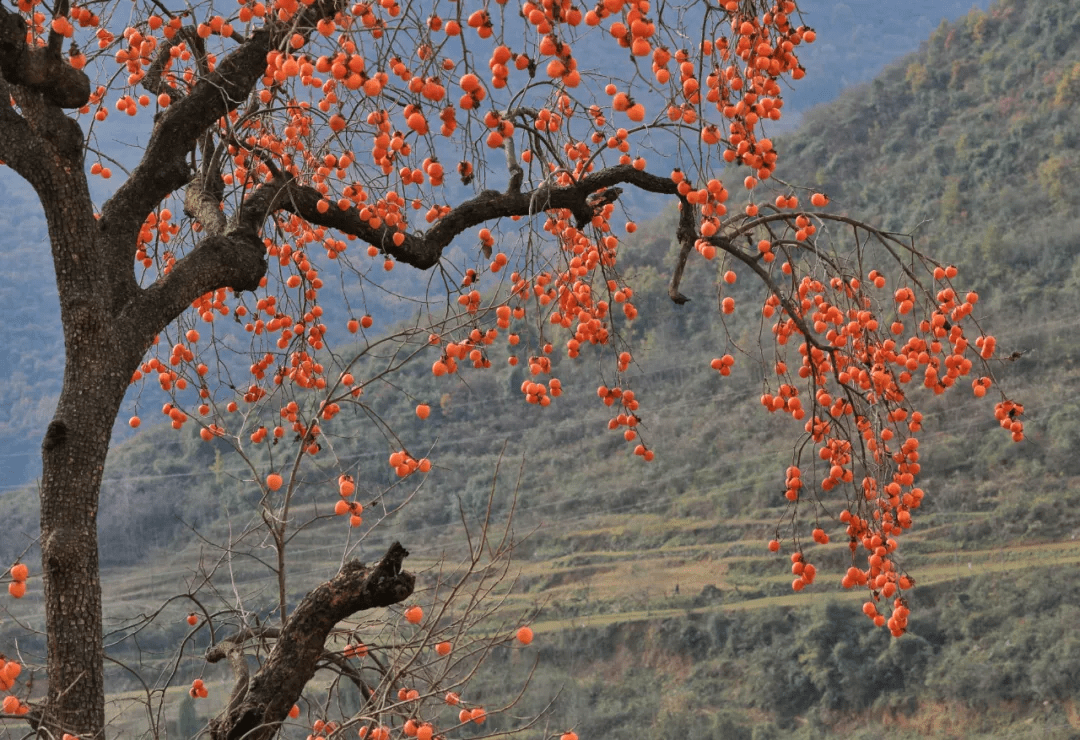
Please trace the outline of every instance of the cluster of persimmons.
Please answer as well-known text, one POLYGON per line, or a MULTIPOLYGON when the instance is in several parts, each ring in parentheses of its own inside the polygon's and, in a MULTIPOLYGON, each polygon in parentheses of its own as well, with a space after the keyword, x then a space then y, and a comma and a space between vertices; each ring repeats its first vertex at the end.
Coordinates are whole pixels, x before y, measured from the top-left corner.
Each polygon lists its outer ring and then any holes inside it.
MULTIPOLYGON (((537 39, 516 48, 491 38, 497 21, 485 10, 453 9, 454 19, 433 13, 417 24, 413 59, 370 53, 387 39, 388 22, 398 28, 412 13, 393 2, 358 3, 289 36, 281 49, 270 52, 257 100, 275 115, 232 113, 220 121, 220 137, 229 142, 220 177, 239 197, 279 173, 310 185, 323 195, 317 211, 352 211, 371 229, 388 229, 390 243, 400 247, 419 221, 436 223, 454 211, 437 197, 447 172, 438 154, 461 149, 461 124, 488 132, 464 144, 477 154, 505 146, 527 124, 531 146, 521 148, 519 163, 554 186, 569 186, 600 167, 609 151, 617 163, 645 170, 646 158, 629 154, 633 139, 647 132, 645 100, 661 94, 672 102, 651 120, 682 138, 695 131, 720 164, 733 162, 751 169, 742 185, 751 189, 771 176, 778 156, 770 140, 759 136, 761 122, 781 118, 781 76, 802 77, 795 48, 814 39, 813 31, 792 21, 798 6, 789 0, 755 10, 727 1, 698 48, 670 50, 662 41, 648 0, 607 0, 584 12, 567 2, 524 3, 522 17, 537 39), (644 90, 611 81, 591 91, 569 40, 588 31, 652 66, 644 90), (537 103, 534 108, 480 110, 501 94, 537 103), (471 65, 486 41, 490 76, 471 65), (363 114, 345 114, 349 101, 358 101, 363 114), (726 125, 706 121, 705 111, 712 110, 726 125), (631 129, 608 121, 622 115, 631 129), (367 140, 367 152, 348 145, 367 140)), ((248 305, 221 289, 198 299, 192 309, 204 323, 232 314, 267 350, 253 355, 251 384, 218 408, 206 378, 208 366, 194 358, 199 332, 189 329, 165 357, 150 356, 133 380, 154 377, 168 394, 195 387, 201 400, 192 411, 170 402, 162 410, 176 429, 195 419, 205 440, 237 433, 226 417, 262 402, 278 388, 314 390, 322 396, 315 413, 300 413, 295 399, 282 404, 280 424, 252 428, 246 435, 255 444, 275 444, 291 431, 312 455, 319 452, 320 421, 333 419, 344 401, 359 399, 364 384, 347 371, 332 376, 320 358, 327 332, 319 302, 323 270, 348 259, 350 234, 340 238, 329 229, 293 214, 278 214, 274 224, 278 238, 265 237, 268 256, 280 267, 276 287, 248 305)), ((515 346, 531 304, 544 322, 568 330, 567 355, 577 357, 584 345, 609 345, 617 318, 635 320, 634 292, 614 270, 620 241, 612 222, 616 206, 609 201, 584 225, 568 210, 549 210, 542 227, 561 248, 562 268, 512 272, 507 297, 485 296, 473 286, 478 271, 468 268, 457 302, 477 323, 457 340, 433 332, 431 344, 441 350, 432 370, 436 376, 455 374, 463 360, 475 368, 489 367, 491 347, 502 331, 515 346), (495 312, 495 327, 480 326, 495 312)), ((150 16, 116 34, 78 4, 50 22, 34 0, 23 0, 31 20, 30 43, 41 43, 50 30, 70 38, 77 28, 97 28, 92 61, 104 65, 106 52, 127 71, 115 107, 134 116, 140 107, 163 108, 213 70, 219 59, 254 26, 299 23, 306 4, 283 0, 270 4, 241 2, 234 15, 150 16), (168 89, 156 97, 135 94, 152 71, 168 89)), ((136 261, 148 278, 170 274, 185 239, 169 207, 150 213, 138 237, 136 261)), ((722 227, 729 192, 716 177, 694 188, 691 178, 678 169, 671 177, 686 205, 700 210, 699 232, 708 238, 722 227)), ((543 340, 526 363, 532 377, 520 388, 527 402, 545 407, 561 394, 560 379, 550 376, 553 344, 543 340)), ((611 423, 646 461, 655 457, 640 435, 634 391, 617 386, 600 395, 606 404, 620 406, 611 423)), ((427 467, 403 449, 390 454, 391 467, 402 477, 427 467)), ((109 90, 98 88, 85 112, 107 118, 109 90)), ((390 271, 396 263, 386 246, 371 244, 364 252, 390 271)), ((511 260, 499 250, 480 271, 495 275, 511 260)), ((497 240, 486 226, 477 232, 480 246, 489 254, 497 240)), ((474 162, 466 158, 455 166, 464 183, 474 177, 474 162)), ((373 327, 371 315, 346 321, 350 333, 373 327)), ((617 372, 627 370, 630 353, 620 353, 617 372)), ((86 53, 75 52, 76 66, 87 67, 86 53)), ((717 249, 702 243, 698 249, 710 259, 717 249)))
MULTIPOLYGON (((783 358, 776 362, 777 390, 763 394, 760 403, 771 413, 782 412, 803 423, 804 432, 816 453, 808 465, 787 467, 784 496, 796 505, 808 492, 816 498, 849 483, 858 493, 839 514, 853 558, 862 550, 866 567, 851 566, 841 581, 845 589, 863 585, 872 593, 863 610, 880 626, 887 625, 895 636, 906 630, 907 605, 901 593, 914 583, 896 563, 897 537, 913 525, 912 513, 920 506, 925 492, 915 484, 921 470, 918 433, 922 431, 923 414, 911 407, 909 386, 922 386, 933 395, 945 392, 994 355, 995 339, 980 334, 972 346, 963 327, 979 298, 974 291, 960 297, 950 284, 956 276, 956 268, 936 266, 927 276, 940 285, 921 319, 915 319, 918 297, 913 287, 900 287, 892 292, 890 311, 872 293, 887 290, 886 277, 872 269, 865 279, 835 277, 823 282, 804 275, 784 304, 774 295, 763 305, 765 318, 778 318, 771 327, 779 349, 797 339, 798 366, 792 369, 783 358), (881 615, 877 601, 893 598, 892 618, 881 615), (811 482, 803 478, 820 470, 820 478, 811 482)), ((1002 400, 996 414, 1015 441, 1023 440, 1022 406, 1002 400)), ((814 581, 816 570, 799 546, 792 555, 793 589, 798 591, 814 581)), ((992 379, 981 375, 971 383, 975 397, 983 397, 992 379)), ((713 367, 723 373, 734 363, 730 356, 714 360, 713 367)), ((811 539, 824 546, 830 536, 820 527, 813 530, 811 539)), ((776 538, 768 546, 778 552, 782 543, 776 538)), ((782 273, 792 275, 791 265, 784 263, 782 273)))

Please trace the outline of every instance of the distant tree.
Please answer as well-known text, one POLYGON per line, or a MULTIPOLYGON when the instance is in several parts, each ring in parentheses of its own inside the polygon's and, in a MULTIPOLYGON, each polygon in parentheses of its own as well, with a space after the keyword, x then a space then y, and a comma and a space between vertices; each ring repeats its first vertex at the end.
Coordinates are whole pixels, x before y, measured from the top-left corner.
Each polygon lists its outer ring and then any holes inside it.
MULTIPOLYGON (((42 445, 41 558, 47 638, 48 701, 10 706, 53 733, 97 737, 106 732, 97 515, 102 472, 113 425, 129 387, 150 379, 170 398, 163 410, 177 429, 196 424, 203 439, 236 447, 261 492, 259 515, 275 552, 279 625, 257 624, 243 610, 193 616, 226 623, 206 659, 229 660, 237 680, 227 709, 211 723, 214 737, 268 737, 279 730, 317 668, 328 667, 356 683, 364 699, 360 714, 342 720, 386 738, 384 723, 430 738, 421 716, 446 727, 485 719, 480 707, 443 718, 434 697, 459 678, 416 662, 444 625, 432 614, 408 640, 388 634, 379 661, 360 672, 350 661, 368 651, 351 640, 343 652, 327 651, 327 639, 349 639, 341 620, 408 600, 415 584, 397 544, 373 568, 350 562, 291 609, 286 596, 287 545, 298 527, 291 508, 306 460, 333 457, 328 429, 345 409, 365 413, 363 388, 415 360, 432 361, 433 380, 500 360, 499 340, 529 369, 522 400, 544 408, 562 393, 549 361, 557 339, 571 359, 596 347, 611 368, 599 400, 614 410, 610 424, 645 462, 654 454, 639 425, 639 400, 623 381, 634 356, 620 337, 637 315, 634 290, 617 271, 624 227, 614 220, 627 188, 667 197, 681 208, 668 295, 682 305, 681 279, 692 257, 721 262, 718 303, 725 316, 738 308, 726 289, 742 275, 758 282, 765 341, 742 352, 768 369, 763 407, 792 416, 803 429, 783 484, 793 508, 788 532, 797 591, 816 578, 799 543, 828 541, 818 497, 831 497, 855 555, 844 585, 868 587, 867 615, 901 635, 910 581, 891 557, 923 494, 916 485, 921 421, 907 390, 912 384, 943 393, 994 354, 994 342, 970 318, 977 296, 953 288, 954 270, 916 252, 910 241, 825 210, 826 195, 800 191, 775 178, 778 154, 764 127, 782 116, 782 78, 801 79, 798 47, 815 39, 791 0, 727 0, 652 6, 648 0, 606 0, 584 10, 567 0, 441 4, 323 0, 187 4, 91 2, 19 0, 17 10, 0 9, 0 160, 36 189, 47 219, 65 339, 66 365, 62 394, 42 445), (376 287, 400 263, 427 274, 420 321, 396 333, 367 313, 324 317, 323 308, 364 302, 357 286, 336 301, 322 296, 332 280, 376 287), (139 117, 149 136, 133 169, 124 172, 97 145, 97 132, 113 111, 139 117), (110 178, 120 182, 99 209, 92 200, 89 177, 110 178), (254 676, 248 676, 245 649, 269 649, 254 676), (728 211, 728 167, 743 207, 728 211), (424 691, 414 697, 400 685, 408 678, 424 691), (525 326, 536 346, 518 346, 525 326)), ((394 445, 388 462, 401 479, 426 473, 432 464, 370 413, 394 445)), ((342 465, 335 512, 361 524, 358 483, 342 465)), ((1002 397, 996 416, 1020 440, 1022 408, 1002 397)), ((471 541, 467 573, 485 578, 486 521, 480 544, 471 541)), ((456 635, 477 627, 480 610, 457 616, 456 635)), ((726 376, 736 359, 730 352, 712 362, 726 376)), ((985 370, 972 386, 981 397, 992 383, 985 370)), ((20 567, 11 593, 25 591, 26 568, 20 567)))
POLYGON ((195 706, 195 699, 189 695, 184 697, 179 705, 177 721, 177 731, 180 737, 191 738, 195 737, 203 727, 204 723, 200 721, 198 713, 195 706))

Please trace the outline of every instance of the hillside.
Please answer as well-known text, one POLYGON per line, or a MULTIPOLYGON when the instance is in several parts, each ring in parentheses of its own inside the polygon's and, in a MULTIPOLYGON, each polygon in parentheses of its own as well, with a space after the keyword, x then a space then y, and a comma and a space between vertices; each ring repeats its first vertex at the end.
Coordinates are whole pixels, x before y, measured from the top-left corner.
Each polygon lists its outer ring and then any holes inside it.
MULTIPOLYGON (((516 390, 523 376, 509 367, 435 387, 424 367, 406 371, 394 382, 434 407, 431 419, 421 424, 398 389, 372 390, 369 405, 412 445, 430 450, 438 465, 415 500, 364 546, 369 555, 392 535, 417 544, 417 562, 427 564, 456 540, 459 504, 471 517, 482 513, 501 457, 495 509, 505 516, 522 462, 515 530, 529 535, 518 550, 520 575, 511 608, 547 604, 536 625, 542 662, 526 710, 563 688, 552 725, 574 725, 582 737, 712 738, 936 736, 1074 737, 1080 730, 1079 580, 1080 548, 1080 404, 1075 399, 1080 333, 1072 313, 1080 303, 1080 215, 1075 194, 1080 152, 1080 9, 1067 0, 1011 0, 936 29, 919 52, 889 67, 874 81, 806 114, 804 126, 776 143, 786 158, 784 179, 826 189, 837 207, 896 231, 915 232, 926 251, 958 264, 965 285, 981 290, 980 319, 997 335, 1004 354, 1024 353, 993 368, 1010 394, 1027 405, 1028 439, 1018 446, 996 431, 989 404, 964 395, 931 404, 925 440, 926 510, 905 546, 906 565, 917 578, 910 634, 897 641, 872 628, 858 610, 859 594, 845 596, 830 576, 805 595, 791 595, 786 565, 763 548, 784 512, 781 472, 797 428, 759 411, 760 372, 749 355, 727 379, 708 370, 710 358, 757 339, 755 318, 737 313, 725 328, 715 312, 715 272, 700 260, 692 263, 684 289, 692 303, 672 307, 663 289, 673 260, 673 214, 643 225, 625 252, 642 315, 655 319, 633 329, 638 371, 632 381, 658 459, 644 468, 604 426, 606 411, 595 399, 598 358, 557 362, 567 394, 544 411, 524 405, 516 390)), ((252 495, 240 463, 192 436, 152 427, 113 451, 103 492, 101 541, 114 613, 132 613, 167 596, 159 576, 190 564, 200 548, 187 526, 213 536, 252 495)), ((387 506, 401 500, 384 464, 388 443, 365 423, 334 450, 387 506)), ((297 541, 306 573, 330 573, 341 554, 323 542, 343 526, 331 520, 297 541)), ((36 519, 28 490, 10 498, 10 531, 32 533, 36 519)), ((522 667, 514 654, 498 654, 486 693, 495 697, 522 667)), ((301 515, 327 503, 327 472, 311 468, 301 515)), ((821 548, 817 561, 839 569, 846 547, 821 548)), ((241 585, 254 593, 266 576, 253 567, 239 573, 241 585)), ((751 282, 740 280, 735 297, 751 302, 751 282)), ((25 543, 10 538, 0 545, 9 557, 25 543)))

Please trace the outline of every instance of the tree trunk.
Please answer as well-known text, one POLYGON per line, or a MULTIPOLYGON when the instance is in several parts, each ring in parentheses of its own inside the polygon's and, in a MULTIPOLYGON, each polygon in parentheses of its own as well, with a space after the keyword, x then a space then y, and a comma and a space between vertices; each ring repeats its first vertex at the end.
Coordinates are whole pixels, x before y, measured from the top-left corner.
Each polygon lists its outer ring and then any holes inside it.
POLYGON ((102 620, 96 520, 100 482, 111 433, 111 427, 123 395, 97 386, 81 392, 80 385, 94 369, 106 366, 100 358, 67 373, 60 401, 43 443, 43 473, 41 489, 41 547, 45 602, 47 646, 48 700, 45 709, 46 718, 64 730, 85 737, 99 737, 104 727, 102 620))
POLYGON ((46 615, 48 695, 42 718, 47 727, 87 738, 103 737, 105 721, 104 702, 102 611, 97 534, 99 491, 113 425, 146 342, 129 334, 110 306, 115 299, 102 255, 105 240, 98 232, 81 168, 67 177, 59 167, 39 191, 46 215, 57 274, 65 339, 65 374, 58 406, 42 444, 42 480, 40 492, 41 553, 46 615))

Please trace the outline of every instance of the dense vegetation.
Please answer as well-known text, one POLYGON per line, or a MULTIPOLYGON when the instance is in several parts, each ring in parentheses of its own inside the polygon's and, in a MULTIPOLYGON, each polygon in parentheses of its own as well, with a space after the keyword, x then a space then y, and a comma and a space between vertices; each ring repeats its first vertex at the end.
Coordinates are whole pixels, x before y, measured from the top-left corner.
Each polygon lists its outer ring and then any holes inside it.
MULTIPOLYGON (((804 128, 778 143, 787 158, 787 179, 826 189, 836 205, 900 232, 915 232, 924 248, 958 265, 965 280, 982 294, 981 315, 1016 359, 1000 364, 1000 379, 1029 409, 1028 441, 1018 446, 985 433, 995 425, 985 407, 960 398, 935 407, 925 518, 909 543, 907 564, 920 582, 909 634, 897 641, 870 627, 853 600, 792 598, 784 565, 766 555, 763 545, 783 511, 783 487, 774 474, 785 422, 763 415, 757 402, 761 377, 752 353, 744 354, 730 379, 708 371, 709 360, 735 346, 749 349, 762 329, 746 315, 723 327, 712 304, 715 276, 691 269, 683 291, 695 300, 681 308, 669 307, 663 287, 672 261, 672 213, 642 227, 629 256, 642 311, 664 318, 639 335, 637 394, 650 399, 645 424, 656 443, 657 461, 645 470, 634 465, 618 434, 602 431, 604 409, 595 407, 593 367, 561 367, 567 394, 543 413, 549 423, 541 431, 516 394, 522 371, 505 366, 433 399, 425 372, 403 373, 394 382, 433 406, 432 419, 421 425, 398 392, 370 393, 370 407, 404 436, 434 444, 440 465, 416 499, 381 533, 448 543, 459 509, 479 513, 502 457, 499 503, 507 510, 522 456, 518 529, 540 528, 521 546, 521 603, 549 600, 537 629, 543 646, 531 696, 537 703, 565 685, 559 708, 583 737, 730 738, 901 734, 1071 736, 1080 725, 1080 639, 1077 634, 1080 509, 1080 404, 1075 400, 1080 349, 1073 312, 1080 301, 1080 222, 1075 199, 1080 162, 1080 9, 1067 0, 1007 1, 937 29, 920 52, 806 116, 804 128), (569 448, 592 463, 571 470, 559 461, 569 448)), ((252 494, 240 465, 194 435, 152 428, 114 451, 106 477, 101 514, 103 561, 130 575, 149 558, 167 569, 167 551, 194 547, 190 529, 214 530, 252 494)), ((341 455, 358 461, 363 479, 381 491, 387 442, 359 423, 355 439, 340 440, 341 455)), ((15 532, 33 533, 36 520, 29 492, 8 500, 15 532)), ((847 550, 843 542, 817 559, 839 565, 847 550)), ((0 545, 9 559, 29 541, 9 538, 0 545)), ((117 607, 129 608, 153 598, 133 591, 117 607)), ((312 535, 313 561, 333 559, 312 535)))

